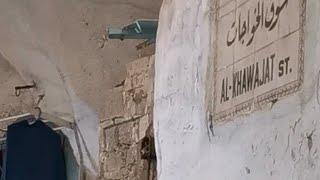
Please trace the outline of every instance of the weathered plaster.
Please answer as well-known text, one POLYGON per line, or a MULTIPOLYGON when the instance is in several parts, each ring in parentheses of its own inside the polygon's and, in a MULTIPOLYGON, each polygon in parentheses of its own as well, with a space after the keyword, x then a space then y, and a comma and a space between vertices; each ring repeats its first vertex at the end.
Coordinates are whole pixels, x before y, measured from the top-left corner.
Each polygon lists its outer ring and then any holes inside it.
POLYGON ((210 125, 207 113, 207 100, 208 74, 212 67, 208 67, 212 58, 211 54, 216 50, 211 45, 211 35, 210 16, 214 12, 210 11, 210 2, 206 0, 195 1, 189 0, 179 0, 173 1, 165 0, 160 15, 160 25, 158 33, 155 69, 155 99, 154 116, 158 163, 158 171, 160 180, 189 180, 200 179, 207 180, 211 179, 228 180, 267 180, 271 179, 276 180, 288 179, 293 180, 315 180, 320 179, 320 169, 319 152, 320 144, 318 139, 320 135, 319 128, 320 103, 316 100, 319 96, 320 48, 320 0, 307 0, 307 18, 305 32, 305 62, 304 83, 302 88, 299 92, 261 110, 235 119, 223 125, 210 125))

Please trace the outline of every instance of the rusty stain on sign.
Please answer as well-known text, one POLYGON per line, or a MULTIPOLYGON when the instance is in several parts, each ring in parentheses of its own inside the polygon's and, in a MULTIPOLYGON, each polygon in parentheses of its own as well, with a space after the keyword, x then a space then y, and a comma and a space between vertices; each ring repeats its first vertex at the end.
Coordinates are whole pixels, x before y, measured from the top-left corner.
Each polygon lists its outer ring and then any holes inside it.
POLYGON ((214 121, 218 122, 232 119, 235 116, 258 109, 264 104, 272 102, 299 90, 303 81, 303 67, 304 55, 303 30, 305 19, 305 0, 219 0, 217 6, 217 11, 215 23, 216 27, 216 32, 214 66, 215 66, 214 75, 214 121))

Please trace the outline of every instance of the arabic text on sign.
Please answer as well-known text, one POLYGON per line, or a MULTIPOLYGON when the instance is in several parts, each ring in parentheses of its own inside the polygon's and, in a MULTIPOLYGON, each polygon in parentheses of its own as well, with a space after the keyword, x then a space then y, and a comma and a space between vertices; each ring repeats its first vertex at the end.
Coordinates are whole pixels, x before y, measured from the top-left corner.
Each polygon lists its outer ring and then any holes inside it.
POLYGON ((246 14, 243 14, 239 13, 238 16, 235 21, 231 24, 231 28, 228 32, 227 37, 227 45, 228 47, 234 44, 235 41, 239 41, 242 44, 246 44, 246 46, 250 46, 252 43, 254 39, 256 31, 260 28, 264 28, 268 30, 266 31, 271 31, 275 28, 279 21, 279 17, 280 17, 282 11, 288 6, 289 0, 284 0, 282 4, 276 7, 274 2, 272 2, 270 7, 266 6, 263 0, 258 2, 256 8, 253 9, 255 10, 248 10, 246 14), (245 35, 249 36, 249 39, 246 43, 244 39, 245 35), (255 19, 251 20, 250 18, 252 12, 255 18, 255 19), (251 22, 253 22, 252 26, 251 22))

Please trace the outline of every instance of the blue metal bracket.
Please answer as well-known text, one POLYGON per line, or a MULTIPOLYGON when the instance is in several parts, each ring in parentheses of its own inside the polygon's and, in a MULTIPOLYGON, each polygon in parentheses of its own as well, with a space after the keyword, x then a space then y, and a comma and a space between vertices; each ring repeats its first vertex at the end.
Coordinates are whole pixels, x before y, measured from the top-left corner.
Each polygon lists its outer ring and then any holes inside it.
POLYGON ((149 42, 154 42, 156 38, 157 31, 158 25, 158 20, 136 20, 136 21, 129 25, 122 28, 107 28, 108 37, 111 39, 118 39, 122 40, 129 39, 145 39, 149 42))

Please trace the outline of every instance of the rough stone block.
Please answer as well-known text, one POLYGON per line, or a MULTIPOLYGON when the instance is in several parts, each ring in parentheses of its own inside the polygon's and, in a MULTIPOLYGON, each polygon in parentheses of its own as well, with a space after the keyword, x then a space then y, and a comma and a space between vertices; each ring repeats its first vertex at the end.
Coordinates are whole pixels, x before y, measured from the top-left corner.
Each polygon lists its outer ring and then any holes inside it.
POLYGON ((123 124, 118 127, 119 129, 119 133, 118 135, 119 139, 119 143, 123 145, 131 145, 133 141, 132 140, 132 132, 133 124, 132 122, 128 122, 130 123, 123 124))
POLYGON ((112 128, 103 130, 105 131, 105 141, 106 147, 105 151, 109 151, 108 152, 115 150, 119 143, 119 132, 117 127, 112 128))
POLYGON ((106 111, 106 115, 107 119, 111 119, 115 117, 123 116, 124 112, 123 95, 123 87, 119 87, 117 88, 113 88, 115 89, 108 90, 107 95, 108 93, 106 100, 108 101, 107 104, 106 111))
POLYGON ((147 114, 146 116, 142 117, 139 122, 139 141, 143 139, 147 134, 147 131, 150 125, 149 120, 149 118, 147 114))
POLYGON ((143 87, 147 88, 145 86, 149 80, 149 79, 153 79, 153 77, 150 77, 150 72, 153 71, 153 58, 151 57, 146 57, 139 59, 128 64, 127 65, 127 77, 124 88, 126 92, 132 89, 143 87))

